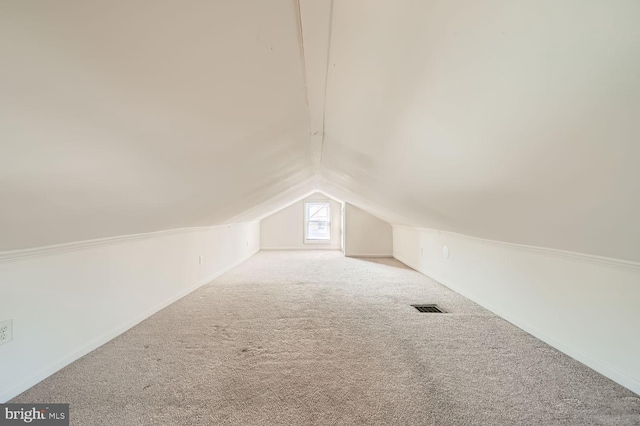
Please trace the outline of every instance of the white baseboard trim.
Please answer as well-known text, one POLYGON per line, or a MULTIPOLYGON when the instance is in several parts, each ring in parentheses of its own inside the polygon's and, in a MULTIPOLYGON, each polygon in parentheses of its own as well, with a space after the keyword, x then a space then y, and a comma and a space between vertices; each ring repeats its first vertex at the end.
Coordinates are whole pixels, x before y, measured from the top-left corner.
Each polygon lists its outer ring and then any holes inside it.
POLYGON ((261 247, 260 250, 265 251, 279 251, 277 250, 283 251, 312 250, 341 250, 340 247, 336 247, 317 245, 306 247, 261 247))
POLYGON ((393 254, 349 254, 344 256, 347 256, 345 257, 362 258, 393 258, 393 254))
POLYGON ((640 382, 605 362, 590 355, 586 354, 572 346, 555 339, 526 322, 511 314, 505 313, 491 304, 483 301, 482 299, 458 286, 426 271, 421 270, 410 262, 400 257, 394 256, 395 259, 401 262, 424 275, 432 279, 485 308, 514 325, 576 360, 623 386, 635 393, 640 395, 640 382))
POLYGON ((0 391, 0 403, 5 403, 68 365, 127 331, 133 327, 159 311, 172 304, 232 269, 240 265, 258 252, 258 249, 249 255, 237 261, 186 289, 181 291, 175 295, 151 308, 142 314, 121 325, 61 358, 44 368, 23 379, 23 380, 7 389, 0 391))

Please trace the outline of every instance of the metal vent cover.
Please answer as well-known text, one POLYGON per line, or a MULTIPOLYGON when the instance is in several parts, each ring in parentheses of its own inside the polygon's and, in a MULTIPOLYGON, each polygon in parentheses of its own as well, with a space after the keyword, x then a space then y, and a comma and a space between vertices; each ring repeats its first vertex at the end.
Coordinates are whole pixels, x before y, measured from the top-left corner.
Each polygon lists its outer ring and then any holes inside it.
POLYGON ((444 313, 444 311, 435 304, 422 304, 418 305, 410 305, 413 307, 417 310, 422 313, 444 313))

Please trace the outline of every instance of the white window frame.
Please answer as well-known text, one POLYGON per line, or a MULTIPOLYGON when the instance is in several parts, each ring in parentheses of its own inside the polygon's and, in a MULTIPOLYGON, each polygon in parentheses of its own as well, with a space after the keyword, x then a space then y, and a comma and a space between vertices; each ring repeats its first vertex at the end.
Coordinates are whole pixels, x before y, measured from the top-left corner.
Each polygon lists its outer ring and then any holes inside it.
POLYGON ((304 203, 304 219, 303 228, 304 244, 312 244, 327 245, 331 244, 332 240, 331 223, 331 205, 329 201, 322 201, 309 201, 304 203), (328 212, 327 225, 328 229, 329 239, 311 239, 307 238, 308 233, 309 213, 309 206, 314 204, 326 204, 328 212))

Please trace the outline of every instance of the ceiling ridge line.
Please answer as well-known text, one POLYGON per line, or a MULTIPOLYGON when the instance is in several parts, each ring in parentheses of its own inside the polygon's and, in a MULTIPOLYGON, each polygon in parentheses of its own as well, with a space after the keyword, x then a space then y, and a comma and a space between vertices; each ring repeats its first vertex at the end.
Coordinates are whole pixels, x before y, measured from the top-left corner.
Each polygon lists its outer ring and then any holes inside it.
MULTIPOLYGON (((320 147, 320 151, 318 169, 321 167, 323 158, 326 129, 327 90, 328 86, 329 74, 331 59, 332 33, 334 14, 334 0, 330 0, 330 13, 327 49, 327 60, 325 74, 323 101, 322 131, 320 147)), ((320 170, 318 170, 318 174, 320 174, 320 170)))
POLYGON ((300 4, 300 0, 296 0, 294 3, 296 8, 297 22, 297 27, 299 38, 299 47, 300 51, 302 68, 305 98, 306 104, 309 110, 310 106, 308 91, 308 85, 306 69, 307 66, 304 45, 304 33, 302 21, 302 17, 300 4))

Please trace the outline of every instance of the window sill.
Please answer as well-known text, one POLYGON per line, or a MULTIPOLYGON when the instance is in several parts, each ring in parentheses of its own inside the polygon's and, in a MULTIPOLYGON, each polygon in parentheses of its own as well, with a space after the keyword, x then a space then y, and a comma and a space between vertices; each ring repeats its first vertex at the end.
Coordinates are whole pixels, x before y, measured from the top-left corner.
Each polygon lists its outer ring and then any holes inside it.
POLYGON ((305 238, 304 243, 304 244, 313 245, 330 245, 332 241, 328 240, 306 240, 305 238))

